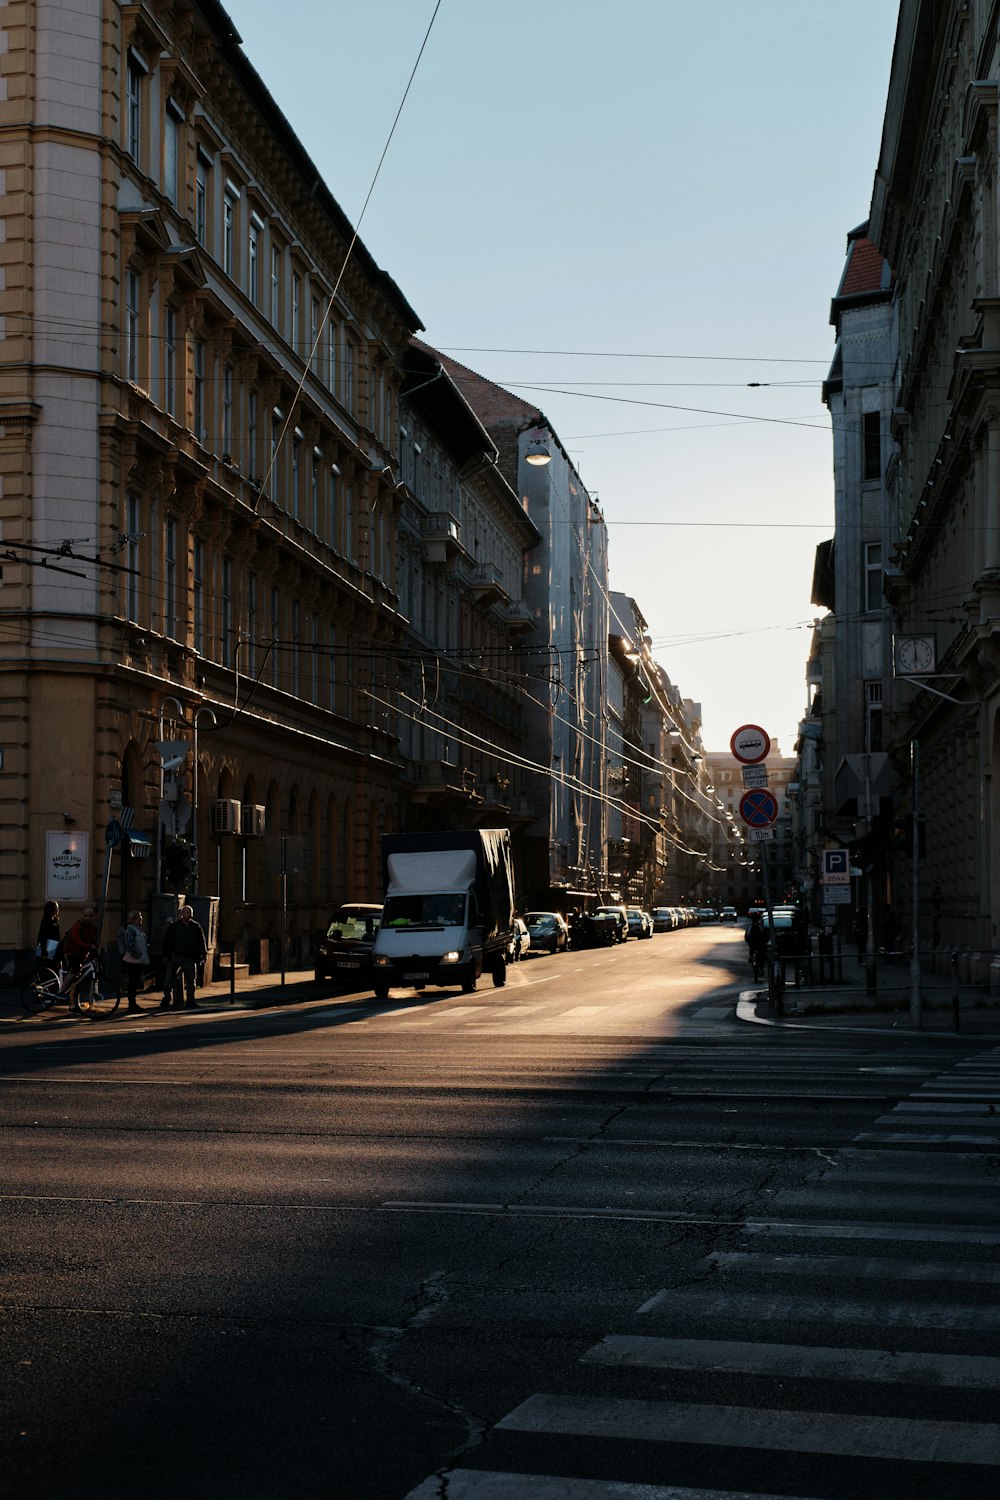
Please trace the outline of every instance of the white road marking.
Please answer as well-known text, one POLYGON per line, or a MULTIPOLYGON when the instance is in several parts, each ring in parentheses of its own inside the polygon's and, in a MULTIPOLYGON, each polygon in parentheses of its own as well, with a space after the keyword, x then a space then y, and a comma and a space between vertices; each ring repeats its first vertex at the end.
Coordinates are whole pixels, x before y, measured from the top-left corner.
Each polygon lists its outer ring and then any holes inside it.
MULTIPOLYGON (((802 1500, 802 1497, 780 1497, 752 1492, 636 1484, 623 1482, 480 1470, 452 1470, 447 1475, 447 1500, 802 1500)), ((442 1480, 433 1475, 407 1495, 403 1500, 441 1500, 442 1480)))
POLYGON ((499 1430, 622 1440, 648 1441, 897 1460, 976 1465, 1000 1464, 1000 1427, 987 1424, 872 1417, 855 1414, 772 1410, 623 1399, 534 1395, 497 1423, 499 1430))
POLYGON ((801 1345, 609 1335, 581 1358, 584 1363, 633 1368, 738 1373, 818 1380, 859 1381, 896 1384, 930 1384, 936 1387, 1000 1390, 1000 1359, 986 1356, 959 1356, 848 1348, 831 1348, 801 1345))

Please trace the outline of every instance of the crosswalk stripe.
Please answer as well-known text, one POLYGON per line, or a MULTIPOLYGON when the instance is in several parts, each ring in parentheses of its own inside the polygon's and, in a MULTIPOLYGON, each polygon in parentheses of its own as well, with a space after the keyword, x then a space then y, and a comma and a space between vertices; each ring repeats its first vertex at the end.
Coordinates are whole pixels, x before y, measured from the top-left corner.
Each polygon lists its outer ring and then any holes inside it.
MULTIPOLYGON (((983 1203, 983 1192, 955 1194, 945 1203, 930 1193, 901 1192, 892 1196, 892 1210, 897 1213, 948 1213, 953 1222, 960 1222, 964 1215, 989 1220, 995 1214, 1000 1217, 1000 1196, 996 1203, 983 1203)), ((821 1184, 811 1188, 789 1189, 775 1194, 775 1204, 783 1209, 804 1208, 819 1208, 833 1212, 845 1209, 861 1209, 877 1200, 883 1202, 885 1195, 862 1190, 847 1191, 832 1183, 825 1189, 821 1184)))
POLYGON ((636 1399, 533 1395, 497 1424, 499 1430, 592 1438, 719 1446, 734 1448, 969 1465, 995 1465, 1000 1463, 1000 1429, 997 1425, 829 1413, 715 1406, 636 1399))
POLYGON ((891 1242, 928 1242, 967 1245, 1000 1246, 1000 1233, 995 1229, 971 1225, 960 1230, 933 1226, 881 1222, 876 1224, 862 1222, 831 1224, 783 1221, 775 1219, 766 1221, 749 1220, 741 1227, 746 1235, 773 1235, 786 1238, 848 1239, 870 1239, 891 1242))
MULTIPOLYGON (((803 1500, 803 1497, 766 1495, 754 1492, 653 1485, 518 1473, 475 1470, 453 1470, 447 1474, 447 1500, 803 1500)), ((403 1500, 440 1500, 444 1492, 441 1480, 436 1476, 426 1480, 406 1496, 403 1500)))
POLYGON ((936 1132, 925 1130, 865 1132, 854 1137, 854 1142, 897 1142, 901 1144, 932 1144, 952 1146, 984 1145, 995 1146, 1000 1145, 1000 1135, 948 1133, 936 1132))
POLYGON ((619 1367, 713 1372, 900 1384, 930 1384, 941 1387, 992 1390, 1000 1389, 1000 1359, 986 1356, 958 1356, 878 1350, 730 1341, 698 1340, 611 1335, 584 1355, 581 1362, 619 1367))
POLYGON ((772 1319, 777 1323, 819 1320, 828 1325, 860 1324, 870 1326, 876 1323, 895 1328, 989 1332, 1000 1329, 1000 1307, 971 1307, 948 1303, 932 1302, 918 1304, 853 1301, 820 1295, 784 1295, 761 1292, 739 1292, 711 1294, 703 1289, 693 1292, 661 1291, 643 1305, 648 1312, 663 1308, 672 1318, 725 1319, 730 1322, 772 1319))
POLYGON ((743 1252, 712 1252, 707 1261, 723 1270, 730 1270, 807 1276, 815 1279, 844 1277, 859 1282, 871 1279, 890 1279, 896 1281, 913 1281, 1000 1284, 1000 1265, 983 1262, 912 1262, 893 1257, 871 1257, 864 1259, 852 1256, 762 1255, 743 1252))

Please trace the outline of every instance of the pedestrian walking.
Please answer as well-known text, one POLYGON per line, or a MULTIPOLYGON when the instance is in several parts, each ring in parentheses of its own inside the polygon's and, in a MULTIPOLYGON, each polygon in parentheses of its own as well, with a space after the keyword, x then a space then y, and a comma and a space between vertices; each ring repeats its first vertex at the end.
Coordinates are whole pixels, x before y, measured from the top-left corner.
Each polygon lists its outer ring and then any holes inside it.
POLYGON ((171 1000, 176 1009, 198 1009, 195 996, 199 970, 207 958, 207 944, 203 928, 194 918, 192 906, 186 905, 181 908, 180 917, 169 925, 164 938, 163 953, 166 965, 165 971, 163 999, 159 1009, 166 1010, 171 1009, 171 1000))
POLYGON ((753 976, 755 981, 761 980, 767 955, 768 937, 759 912, 753 911, 751 915, 745 934, 749 957, 753 970, 753 976))
POLYGON ((58 901, 50 900, 45 903, 36 940, 35 955, 37 959, 54 962, 60 949, 61 938, 58 901))
POLYGON ((127 1012, 138 1013, 143 1009, 138 1003, 137 996, 150 964, 148 944, 144 929, 142 912, 137 909, 130 912, 128 924, 122 930, 119 937, 119 946, 127 988, 127 1012))

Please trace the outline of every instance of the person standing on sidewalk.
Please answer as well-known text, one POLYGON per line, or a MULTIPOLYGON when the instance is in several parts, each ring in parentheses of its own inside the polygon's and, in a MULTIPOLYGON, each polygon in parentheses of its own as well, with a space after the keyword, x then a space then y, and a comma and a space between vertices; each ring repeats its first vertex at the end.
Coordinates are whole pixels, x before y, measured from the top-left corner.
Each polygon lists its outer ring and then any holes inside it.
POLYGON ((137 994, 150 962, 148 945, 143 926, 143 913, 137 909, 130 912, 128 925, 123 929, 121 937, 122 963, 127 985, 127 1012, 137 1013, 142 1010, 137 1001, 137 994))
POLYGON ((168 926, 164 939, 163 954, 166 963, 163 999, 160 1009, 165 1010, 170 1008, 173 994, 175 1008, 197 1009, 195 997, 199 969, 207 959, 207 944, 205 934, 200 924, 194 920, 193 909, 189 904, 181 908, 180 917, 168 926), (184 1001, 180 999, 182 982, 184 1001))
POLYGON ((768 940, 764 926, 759 913, 755 911, 751 913, 750 919, 745 934, 749 958, 753 968, 753 976, 755 981, 760 980, 762 976, 767 954, 768 940))

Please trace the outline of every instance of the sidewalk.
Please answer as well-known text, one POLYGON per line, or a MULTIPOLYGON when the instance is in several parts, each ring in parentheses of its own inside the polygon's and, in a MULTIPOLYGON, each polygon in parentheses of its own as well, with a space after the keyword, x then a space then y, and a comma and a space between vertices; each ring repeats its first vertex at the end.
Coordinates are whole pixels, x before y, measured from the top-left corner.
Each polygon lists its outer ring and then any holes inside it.
POLYGON ((950 978, 926 974, 922 976, 921 1027, 915 1032, 910 1019, 910 982, 908 970, 890 966, 879 972, 877 995, 867 995, 862 970, 859 982, 824 985, 785 986, 783 1013, 777 1016, 769 1005, 766 987, 756 986, 741 993, 736 1015, 740 1021, 787 1029, 809 1029, 916 1035, 975 1037, 1000 1041, 1000 999, 970 985, 957 986, 957 1029, 956 1024, 955 988, 950 978))
MULTIPOLYGON (((339 998, 328 986, 315 986, 314 970, 287 972, 283 988, 280 974, 270 973, 248 976, 237 981, 233 996, 229 980, 208 983, 199 987, 197 994, 198 1012, 158 1011, 161 993, 154 986, 138 998, 142 1009, 138 1015, 127 1013, 124 998, 111 1020, 129 1022, 154 1020, 166 1026, 182 1018, 189 1020, 195 1014, 231 1014, 236 1011, 256 1010, 320 999, 327 1001, 339 998)), ((26 1014, 21 1005, 19 991, 14 988, 0 989, 0 1030, 23 1025, 49 1030, 67 1024, 90 1024, 89 1020, 61 1005, 34 1017, 26 1014)))

